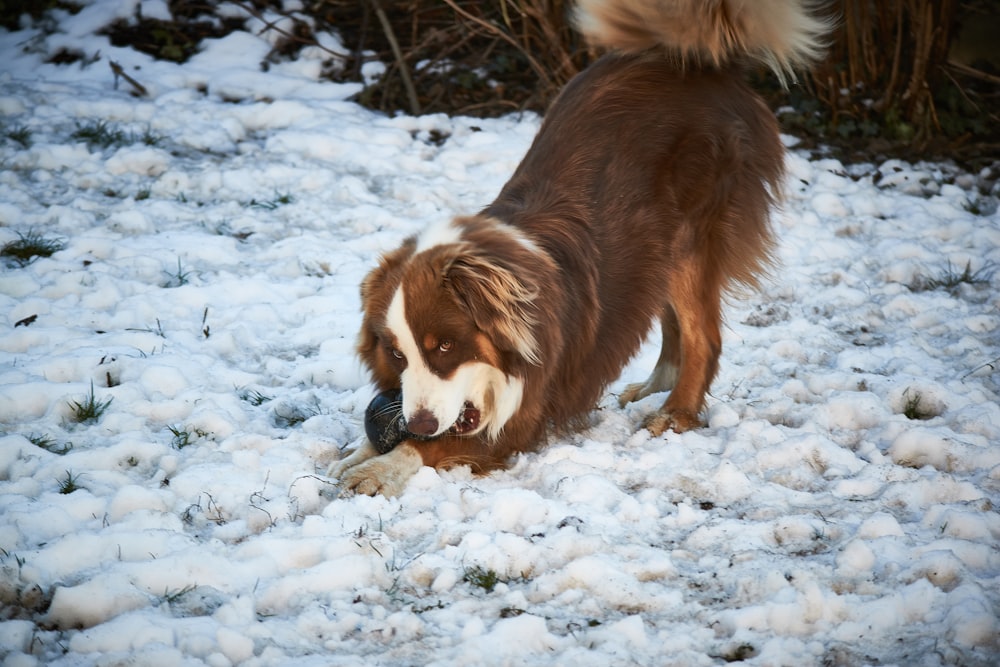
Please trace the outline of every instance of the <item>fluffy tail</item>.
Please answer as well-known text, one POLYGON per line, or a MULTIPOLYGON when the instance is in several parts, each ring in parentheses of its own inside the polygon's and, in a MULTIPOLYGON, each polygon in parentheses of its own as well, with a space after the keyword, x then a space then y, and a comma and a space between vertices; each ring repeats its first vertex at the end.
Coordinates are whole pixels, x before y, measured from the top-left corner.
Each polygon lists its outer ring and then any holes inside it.
POLYGON ((823 39, 832 26, 831 21, 813 15, 817 0, 577 0, 576 25, 591 44, 633 53, 656 47, 665 48, 685 63, 693 61, 697 65, 721 66, 732 61, 749 57, 768 65, 784 83, 786 76, 793 76, 795 68, 807 65, 819 58, 824 48, 823 39))

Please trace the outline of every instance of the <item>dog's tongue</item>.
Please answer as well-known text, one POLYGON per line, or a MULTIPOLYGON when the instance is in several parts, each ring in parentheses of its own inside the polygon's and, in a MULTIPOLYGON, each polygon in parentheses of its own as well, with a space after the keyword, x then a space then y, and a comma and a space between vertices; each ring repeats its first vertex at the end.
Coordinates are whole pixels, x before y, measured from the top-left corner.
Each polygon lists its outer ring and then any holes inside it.
POLYGON ((466 402, 458 419, 453 426, 449 429, 452 433, 460 435, 475 430, 479 424, 481 415, 479 410, 473 406, 470 402, 466 402))

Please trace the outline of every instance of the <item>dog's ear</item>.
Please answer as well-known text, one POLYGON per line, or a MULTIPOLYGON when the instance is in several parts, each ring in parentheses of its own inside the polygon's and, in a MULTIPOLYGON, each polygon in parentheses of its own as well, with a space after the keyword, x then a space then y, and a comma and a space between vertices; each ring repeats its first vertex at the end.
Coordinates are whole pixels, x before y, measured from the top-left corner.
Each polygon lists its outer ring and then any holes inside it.
POLYGON ((411 237, 398 248, 383 255, 377 267, 370 271, 361 283, 360 290, 363 319, 356 346, 359 355, 363 361, 371 370, 376 371, 377 359, 376 350, 379 345, 377 332, 381 328, 392 297, 399 283, 401 270, 406 261, 412 256, 416 243, 411 237))
MULTIPOLYGON (((368 311, 368 304, 379 300, 377 296, 379 292, 388 292, 388 298, 391 298, 391 292, 398 283, 398 279, 393 279, 405 262, 413 255, 416 243, 415 238, 408 238, 400 247, 392 251, 384 253, 380 259, 379 265, 369 272, 361 283, 360 290, 363 308, 368 311)), ((388 305, 387 298, 384 305, 388 305)))
POLYGON ((531 364, 540 364, 539 344, 535 332, 538 320, 536 316, 536 298, 540 290, 530 275, 523 275, 466 245, 460 245, 445 267, 444 278, 446 286, 451 289, 473 320, 477 328, 494 338, 494 342, 501 348, 514 351, 531 364))

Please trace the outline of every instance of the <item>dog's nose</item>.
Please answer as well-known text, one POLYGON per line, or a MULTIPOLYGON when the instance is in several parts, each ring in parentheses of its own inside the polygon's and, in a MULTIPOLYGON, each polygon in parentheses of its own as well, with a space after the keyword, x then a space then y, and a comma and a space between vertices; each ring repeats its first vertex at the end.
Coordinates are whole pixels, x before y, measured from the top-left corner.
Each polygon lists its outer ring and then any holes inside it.
POLYGON ((406 429, 412 434, 427 436, 434 435, 438 429, 438 420, 429 410, 421 408, 407 421, 406 429))

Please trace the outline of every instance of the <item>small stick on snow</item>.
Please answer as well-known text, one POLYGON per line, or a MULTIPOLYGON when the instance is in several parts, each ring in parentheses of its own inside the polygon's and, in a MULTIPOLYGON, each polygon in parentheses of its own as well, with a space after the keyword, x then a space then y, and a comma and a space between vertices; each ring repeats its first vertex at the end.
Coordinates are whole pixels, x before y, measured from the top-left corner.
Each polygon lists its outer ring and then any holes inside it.
POLYGON ((127 74, 121 66, 116 61, 109 61, 110 67, 115 76, 115 89, 117 90, 119 77, 123 78, 128 83, 133 87, 133 94, 137 96, 146 97, 148 96, 148 90, 133 78, 127 74))

